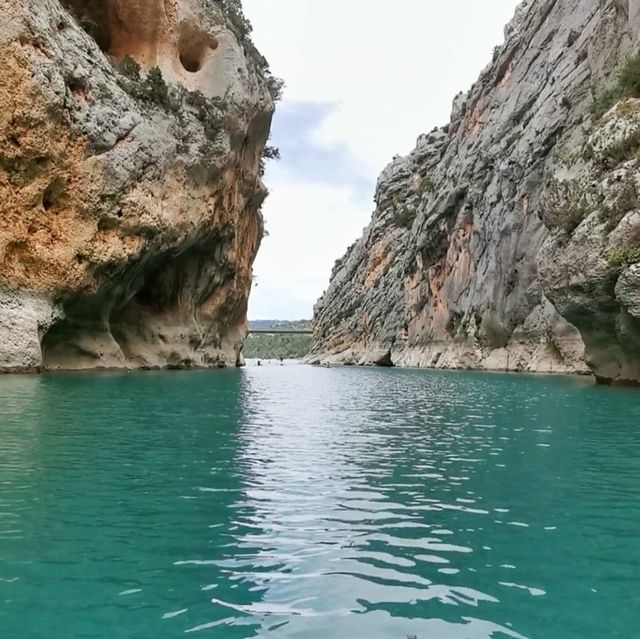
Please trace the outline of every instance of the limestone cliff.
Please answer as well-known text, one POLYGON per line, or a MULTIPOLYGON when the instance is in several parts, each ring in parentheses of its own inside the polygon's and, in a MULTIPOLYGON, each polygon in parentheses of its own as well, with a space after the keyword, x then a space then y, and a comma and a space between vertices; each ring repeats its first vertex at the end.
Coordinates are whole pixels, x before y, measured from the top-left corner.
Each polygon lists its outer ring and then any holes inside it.
MULTIPOLYGON (((640 102, 627 99, 599 120, 600 95, 613 84, 624 61, 640 44, 640 0, 525 0, 506 29, 504 41, 469 92, 455 97, 450 124, 421 137, 410 156, 396 159, 380 175, 372 223, 334 268, 330 286, 317 306, 315 319, 316 361, 520 370, 546 372, 587 372, 585 361, 602 381, 640 381, 640 264, 640 205, 636 187, 640 188, 640 102)), ((640 98, 640 78, 635 92, 640 98)))
POLYGON ((0 0, 0 271, 0 370, 112 367, 174 367, 235 365, 245 333, 247 300, 252 280, 252 265, 264 230, 260 210, 266 192, 261 180, 262 155, 268 137, 277 85, 269 75, 266 63, 251 44, 237 0, 0 0))

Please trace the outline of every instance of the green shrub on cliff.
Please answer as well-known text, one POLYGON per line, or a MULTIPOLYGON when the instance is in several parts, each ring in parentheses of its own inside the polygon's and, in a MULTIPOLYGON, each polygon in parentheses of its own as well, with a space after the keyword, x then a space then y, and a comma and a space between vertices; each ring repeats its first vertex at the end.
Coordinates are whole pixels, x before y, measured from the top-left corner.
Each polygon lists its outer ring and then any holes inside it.
POLYGON ((208 140, 215 141, 223 125, 223 116, 224 100, 217 98, 208 98, 200 90, 188 91, 181 85, 168 85, 164 79, 162 72, 158 67, 152 68, 143 79, 139 63, 127 56, 121 60, 114 63, 115 67, 122 76, 119 81, 121 87, 137 100, 155 104, 180 117, 184 114, 185 106, 192 112, 202 125, 205 136, 208 140))
POLYGON ((419 186, 419 190, 422 194, 426 193, 430 193, 434 191, 435 186, 433 181, 430 176, 426 176, 421 179, 419 186))
POLYGON ((171 95, 167 84, 159 67, 155 66, 149 71, 143 79, 141 78, 140 67, 136 61, 127 56, 115 64, 115 67, 122 76, 119 82, 120 86, 135 99, 156 104, 167 110, 175 111, 177 107, 177 102, 171 95))
POLYGON ((620 267, 640 263, 640 247, 626 247, 628 248, 614 250, 608 255, 607 260, 608 264, 612 267, 620 267))
POLYGON ((223 124, 223 117, 219 102, 212 98, 207 98, 200 90, 187 92, 185 99, 186 104, 196 110, 197 117, 203 127, 205 135, 209 140, 215 140, 223 124))
POLYGON ((483 318, 481 325, 481 334, 484 343, 494 349, 503 348, 507 346, 511 335, 509 330, 502 324, 498 318, 493 315, 488 315, 483 318))
POLYGON ((633 55, 629 57, 620 71, 618 79, 618 85, 625 97, 640 97, 640 50, 633 55))
POLYGON ((606 154, 609 166, 604 168, 614 168, 620 164, 638 156, 640 149, 640 126, 632 131, 625 137, 616 144, 609 148, 606 154))
POLYGON ((128 55, 123 58, 115 62, 114 66, 122 75, 135 82, 139 82, 141 79, 141 66, 130 56, 128 55))
POLYGON ((253 59, 257 66, 259 71, 264 75, 268 90, 274 102, 281 101, 283 91, 285 84, 283 80, 273 75, 270 70, 267 60, 261 55, 252 42, 251 36, 253 29, 251 24, 244 14, 240 0, 216 0, 220 8, 231 24, 238 37, 249 57, 253 59))
POLYGON ((244 40, 249 38, 252 32, 252 26, 250 22, 244 14, 240 0, 219 0, 222 10, 236 29, 241 39, 244 40))
POLYGON ((595 102, 592 108, 592 114, 596 122, 619 101, 624 98, 640 98, 640 50, 628 57, 624 64, 619 71, 616 85, 603 92, 595 102))
POLYGON ((259 173, 261 177, 265 175, 266 169, 266 160, 272 160, 279 161, 281 158, 281 154, 279 148, 273 146, 267 145, 263 150, 262 156, 260 160, 259 173))
POLYGON ((614 87, 607 90, 598 97, 592 107, 592 115, 596 121, 601 119, 603 115, 609 111, 622 96, 622 95, 618 87, 614 87))
POLYGON ((270 74, 267 77, 267 85, 271 96, 274 102, 278 102, 282 99, 285 86, 285 82, 284 80, 270 74))
POLYGON ((262 157, 267 160, 274 160, 278 161, 281 159, 281 155, 280 150, 276 147, 267 145, 264 149, 262 157))
POLYGON ((148 73, 142 86, 143 90, 142 96, 143 98, 156 103, 166 108, 169 106, 169 90, 159 67, 155 66, 148 73))
POLYGON ((592 199, 591 190, 575 180, 562 180, 553 179, 547 186, 540 206, 542 218, 548 228, 559 228, 571 234, 580 224, 595 208, 592 199))

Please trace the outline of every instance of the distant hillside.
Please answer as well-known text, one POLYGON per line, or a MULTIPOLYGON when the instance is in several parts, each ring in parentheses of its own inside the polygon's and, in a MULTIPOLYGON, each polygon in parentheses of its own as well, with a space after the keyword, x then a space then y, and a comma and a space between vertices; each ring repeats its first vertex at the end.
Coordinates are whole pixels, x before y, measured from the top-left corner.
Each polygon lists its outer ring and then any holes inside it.
MULTIPOLYGON (((311 335, 287 335, 265 334, 249 335, 245 343, 243 353, 246 358, 253 359, 276 359, 280 358, 291 359, 299 359, 304 357, 312 350, 313 342, 311 335)), ((273 330, 275 334, 279 331, 304 330, 312 330, 312 320, 298 320, 294 321, 278 320, 256 320, 249 323, 251 330, 273 330)))
POLYGON ((280 330, 284 331, 289 330, 312 330, 312 320, 255 320, 249 322, 250 330, 272 330, 276 331, 280 330))

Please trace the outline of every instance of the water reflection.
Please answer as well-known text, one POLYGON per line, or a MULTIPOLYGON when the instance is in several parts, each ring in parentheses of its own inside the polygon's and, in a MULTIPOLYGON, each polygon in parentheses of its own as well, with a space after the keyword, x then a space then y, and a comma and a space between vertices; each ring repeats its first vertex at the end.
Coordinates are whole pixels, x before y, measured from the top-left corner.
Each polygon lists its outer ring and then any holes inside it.
POLYGON ((40 638, 44 627, 50 637, 138 637, 171 638, 184 634, 229 639, 276 637, 391 639, 413 635, 443 639, 521 637, 561 639, 633 636, 640 581, 640 501, 636 493, 640 466, 640 395, 632 392, 595 388, 580 380, 492 375, 365 370, 258 367, 242 371, 179 374, 62 376, 0 379, 0 602, 0 626, 9 637, 40 638))

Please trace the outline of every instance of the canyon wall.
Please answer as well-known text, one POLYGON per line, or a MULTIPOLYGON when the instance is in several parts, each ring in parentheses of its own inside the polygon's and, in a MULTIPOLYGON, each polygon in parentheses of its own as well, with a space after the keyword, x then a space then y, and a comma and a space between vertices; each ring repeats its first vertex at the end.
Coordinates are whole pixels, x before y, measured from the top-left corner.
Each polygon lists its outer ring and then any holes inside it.
POLYGON ((245 334, 247 301, 252 281, 252 265, 264 231, 260 207, 267 193, 261 180, 263 155, 279 86, 247 36, 248 27, 235 0, 0 0, 0 273, 0 371, 132 367, 179 367, 236 365, 245 334))
POLYGON ((469 92, 455 97, 450 124, 420 137, 411 155, 394 159, 379 178, 372 221, 362 236, 335 265, 328 289, 315 309, 315 362, 586 373, 590 370, 603 382, 639 382, 640 378, 640 168, 640 75, 635 89, 615 90, 619 71, 640 44, 640 0, 524 0, 505 32, 505 41, 469 92))

